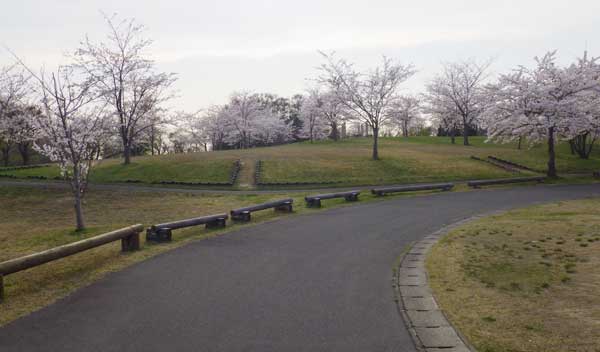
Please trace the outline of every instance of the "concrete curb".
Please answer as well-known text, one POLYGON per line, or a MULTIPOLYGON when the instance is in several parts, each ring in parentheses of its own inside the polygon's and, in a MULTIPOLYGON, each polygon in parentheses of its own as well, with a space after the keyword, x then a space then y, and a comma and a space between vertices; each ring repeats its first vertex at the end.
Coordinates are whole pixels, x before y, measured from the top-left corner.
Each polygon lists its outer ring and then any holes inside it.
POLYGON ((397 301, 399 310, 418 350, 422 352, 474 352, 475 350, 452 324, 448 320, 435 299, 429 285, 425 262, 427 254, 434 244, 443 236, 453 229, 463 224, 491 214, 486 214, 473 217, 451 224, 415 243, 402 259, 394 279, 397 292, 397 301))

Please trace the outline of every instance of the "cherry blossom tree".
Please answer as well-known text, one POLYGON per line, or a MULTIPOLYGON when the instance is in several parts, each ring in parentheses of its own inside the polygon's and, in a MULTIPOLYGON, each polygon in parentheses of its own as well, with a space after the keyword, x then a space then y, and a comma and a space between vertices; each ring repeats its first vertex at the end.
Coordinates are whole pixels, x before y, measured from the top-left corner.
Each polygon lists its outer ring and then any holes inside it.
POLYGON ((501 75, 498 82, 487 87, 494 103, 488 109, 485 114, 488 120, 488 126, 489 140, 511 141, 524 136, 532 143, 543 141, 547 144, 548 152, 547 175, 552 178, 557 176, 555 160, 555 145, 558 138, 569 139, 581 129, 574 127, 581 122, 580 118, 582 98, 588 92, 598 87, 598 66, 595 59, 585 63, 574 64, 564 68, 560 67, 556 64, 556 52, 548 52, 544 56, 535 58, 536 67, 532 69, 520 67, 508 74, 501 75))
MULTIPOLYGON (((15 145, 20 146, 27 145, 30 141, 32 132, 31 125, 28 120, 28 117, 25 99, 28 93, 28 82, 30 77, 24 69, 20 69, 17 64, 0 68, 0 150, 2 153, 2 159, 5 166, 9 163, 10 152, 15 145)), ((25 159, 23 163, 28 163, 25 159)))
POLYGON ((302 127, 300 136, 309 139, 311 143, 316 140, 325 139, 329 133, 329 125, 324 112, 324 105, 325 103, 318 89, 311 89, 308 93, 307 97, 303 100, 300 115, 302 123, 302 127))
POLYGON ((409 135, 409 130, 412 124, 420 118, 421 108, 421 102, 419 98, 409 95, 402 96, 399 96, 392 104, 389 112, 392 116, 392 121, 400 127, 402 131, 403 137, 407 138, 409 135))
POLYGON ((226 117, 226 124, 229 128, 228 132, 225 137, 226 141, 237 146, 241 149, 245 149, 251 146, 253 138, 253 134, 256 130, 256 120, 266 113, 256 96, 248 92, 237 92, 232 95, 229 103, 225 109, 224 113, 226 117))
POLYGON ((343 124, 349 115, 343 103, 334 92, 326 91, 319 94, 320 106, 319 110, 329 125, 330 131, 329 136, 332 140, 336 141, 340 139, 340 125, 343 124))
POLYGON ((34 122, 37 117, 42 114, 41 110, 36 106, 30 105, 24 105, 19 109, 18 114, 15 119, 11 122, 15 132, 13 135, 13 139, 16 143, 17 149, 21 157, 23 165, 28 165, 29 163, 31 149, 36 138, 36 127, 34 122))
POLYGON ((469 60, 461 62, 444 64, 442 72, 434 78, 426 87, 427 92, 427 96, 434 100, 442 101, 454 105, 454 110, 457 111, 462 120, 463 144, 469 146, 469 131, 485 109, 488 101, 484 84, 488 77, 487 72, 491 62, 478 63, 473 60, 469 60))
POLYGON ((268 145, 285 143, 293 139, 293 125, 291 121, 288 123, 275 114, 265 110, 265 113, 255 123, 255 131, 253 134, 253 138, 255 142, 261 145, 268 145))
POLYGON ((225 139, 227 132, 227 117, 225 113, 225 107, 216 105, 214 105, 205 110, 201 117, 202 133, 204 137, 211 146, 212 150, 221 150, 225 148, 225 139))
POLYGON ((344 105, 353 116, 368 125, 373 133, 373 140, 372 159, 379 160, 378 147, 379 130, 391 117, 388 111, 400 84, 409 78, 416 72, 412 65, 403 65, 395 62, 387 57, 383 57, 381 66, 367 72, 358 72, 352 64, 343 59, 339 59, 333 54, 321 53, 326 61, 320 68, 321 74, 317 81, 327 86, 344 105))
POLYGON ((113 106, 120 136, 122 141, 124 164, 130 164, 132 146, 143 131, 156 126, 151 117, 154 110, 166 101, 174 96, 168 91, 176 79, 175 74, 171 73, 156 72, 154 62, 146 56, 146 52, 151 45, 152 41, 143 37, 144 27, 135 23, 134 19, 128 19, 120 21, 113 15, 112 17, 104 16, 109 28, 109 33, 105 42, 94 43, 87 37, 76 51, 74 57, 79 67, 83 68, 97 84, 98 88, 107 102, 113 106))
POLYGON ((105 109, 105 104, 99 103, 100 96, 92 90, 96 82, 86 79, 80 79, 80 75, 76 72, 73 66, 61 66, 47 77, 43 71, 39 76, 32 73, 38 83, 35 89, 43 109, 42 113, 35 115, 34 123, 36 127, 36 138, 38 142, 33 146, 36 150, 58 164, 62 175, 69 182, 74 199, 74 205, 76 217, 76 230, 83 230, 85 226, 82 204, 93 162, 97 160, 106 129, 107 115, 105 109))

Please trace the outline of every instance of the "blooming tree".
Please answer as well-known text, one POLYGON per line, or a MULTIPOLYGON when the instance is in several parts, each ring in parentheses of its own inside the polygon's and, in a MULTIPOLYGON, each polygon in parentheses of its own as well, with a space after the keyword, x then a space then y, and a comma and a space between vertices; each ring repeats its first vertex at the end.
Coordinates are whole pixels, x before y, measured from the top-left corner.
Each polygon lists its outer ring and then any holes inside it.
POLYGON ((168 99, 172 98, 169 89, 176 79, 173 73, 156 72, 154 62, 144 54, 153 41, 142 37, 144 27, 135 23, 133 19, 117 21, 115 16, 110 17, 104 16, 109 27, 109 34, 106 42, 93 43, 87 36, 75 53, 74 57, 78 65, 88 73, 108 103, 112 105, 115 112, 117 126, 122 141, 124 164, 130 164, 131 150, 135 141, 144 130, 157 126, 152 118, 155 110, 168 99))
POLYGON ((327 138, 329 131, 329 124, 323 111, 324 109, 324 102, 318 89, 311 89, 306 97, 303 101, 300 113, 302 123, 302 127, 300 136, 304 138, 308 138, 312 143, 313 141, 327 138))
MULTIPOLYGON (((25 70, 21 70, 15 64, 11 66, 0 68, 0 148, 4 165, 8 165, 10 152, 15 144, 22 149, 24 145, 29 145, 32 137, 32 129, 29 121, 30 113, 25 101, 28 91, 27 83, 30 77, 25 70)), ((25 158, 24 163, 28 163, 25 158)))
POLYGON ((487 77, 487 71, 491 63, 491 60, 480 64, 472 60, 461 62, 444 64, 443 71, 432 80, 426 87, 428 97, 433 100, 440 101, 454 106, 453 110, 457 111, 462 121, 463 145, 469 145, 468 135, 470 129, 485 109, 488 101, 484 84, 487 77))
POLYGON ((334 54, 321 53, 326 61, 320 68, 321 74, 318 80, 329 88, 354 117, 365 123, 373 130, 373 141, 372 158, 375 160, 379 159, 378 152, 378 140, 380 128, 392 117, 388 112, 400 84, 416 73, 412 65, 402 65, 384 56, 381 66, 365 73, 357 71, 352 64, 343 59, 336 58, 334 54))
POLYGON ((225 139, 227 132, 226 121, 227 123, 227 117, 225 114, 225 107, 216 105, 215 105, 208 108, 201 116, 202 132, 205 138, 211 146, 212 150, 221 150, 225 148, 225 139))
POLYGON ((248 92, 237 92, 232 95, 228 104, 224 111, 226 118, 225 124, 228 128, 228 132, 225 137, 226 142, 237 146, 242 149, 246 149, 252 145, 253 137, 253 133, 256 132, 256 122, 260 117, 266 113, 256 97, 248 92))
POLYGON ((510 141, 525 136, 532 143, 544 141, 548 147, 547 175, 552 178, 557 176, 555 161, 555 143, 558 138, 564 138, 569 139, 582 130, 578 126, 581 122, 582 98, 587 93, 598 87, 599 82, 597 78, 599 71, 594 59, 586 64, 574 64, 564 68, 560 67, 556 64, 556 52, 548 52, 544 56, 535 58, 536 67, 532 69, 520 67, 508 74, 501 75, 497 83, 489 86, 489 93, 494 102, 484 114, 488 120, 488 140, 510 141))
POLYGON ((400 127, 402 131, 403 137, 408 137, 411 124, 415 123, 420 118, 421 108, 421 102, 419 98, 408 95, 398 97, 391 105, 390 112, 392 116, 392 121, 400 127))
POLYGON ((253 138, 255 142, 261 145, 269 145, 277 143, 284 143, 293 139, 293 126, 291 122, 288 123, 275 114, 267 111, 255 123, 255 131, 253 134, 253 138))
POLYGON ((62 66, 47 77, 43 72, 39 76, 34 75, 39 84, 35 91, 39 96, 40 102, 43 109, 42 113, 35 115, 36 138, 38 142, 33 146, 37 151, 58 163, 63 177, 69 181, 74 199, 74 203, 76 218, 76 229, 81 230, 85 228, 82 206, 82 200, 86 190, 93 161, 98 158, 105 131, 107 116, 103 104, 98 104, 99 95, 92 93, 95 82, 80 79, 72 66, 62 66))

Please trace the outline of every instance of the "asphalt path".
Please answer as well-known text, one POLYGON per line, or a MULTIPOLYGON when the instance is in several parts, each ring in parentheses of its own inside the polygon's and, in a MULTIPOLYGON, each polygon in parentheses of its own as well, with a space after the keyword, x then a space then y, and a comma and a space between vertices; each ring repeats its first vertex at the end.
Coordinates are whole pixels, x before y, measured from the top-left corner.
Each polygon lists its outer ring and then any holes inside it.
POLYGON ((466 192, 445 193, 361 204, 328 210, 308 215, 295 216, 235 231, 215 238, 194 242, 112 274, 50 306, 14 322, 0 329, 0 351, 264 351, 416 351, 396 306, 392 284, 393 266, 401 252, 411 243, 447 225, 478 214, 539 203, 595 196, 600 196, 600 185, 533 186, 466 192))

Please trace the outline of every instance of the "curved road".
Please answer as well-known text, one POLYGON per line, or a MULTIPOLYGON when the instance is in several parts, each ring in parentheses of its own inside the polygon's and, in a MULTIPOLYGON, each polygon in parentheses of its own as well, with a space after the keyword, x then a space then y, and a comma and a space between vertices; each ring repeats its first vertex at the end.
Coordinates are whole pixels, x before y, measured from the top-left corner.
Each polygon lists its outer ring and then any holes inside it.
POLYGON ((320 212, 316 214, 292 217, 233 232, 216 238, 195 242, 110 275, 56 303, 0 329, 0 351, 286 351, 416 351, 397 309, 391 280, 394 262, 406 246, 446 225, 477 214, 536 203, 600 195, 600 185, 578 185, 574 186, 533 186, 459 193, 448 193, 370 203, 320 212))

